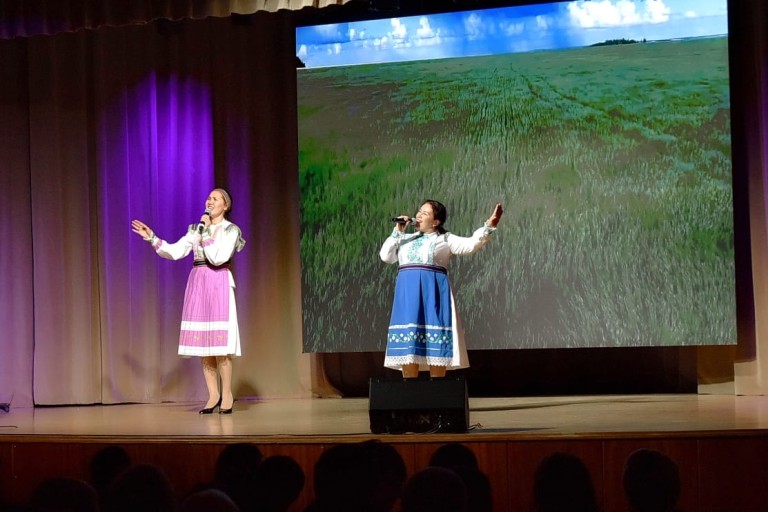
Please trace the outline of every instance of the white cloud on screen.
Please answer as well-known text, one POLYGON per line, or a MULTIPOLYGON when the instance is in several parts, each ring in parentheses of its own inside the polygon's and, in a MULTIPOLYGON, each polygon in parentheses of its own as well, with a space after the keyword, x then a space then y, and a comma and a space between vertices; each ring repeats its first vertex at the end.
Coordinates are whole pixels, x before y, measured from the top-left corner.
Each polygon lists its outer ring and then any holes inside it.
POLYGON ((671 9, 664 4, 663 0, 647 0, 645 5, 650 18, 650 23, 663 23, 669 20, 671 9))
POLYGON ((511 23, 507 21, 503 21, 500 25, 502 32, 507 36, 511 36, 518 35, 524 32, 525 28, 525 23, 511 23))
POLYGON ((402 40, 406 39, 407 35, 407 29, 405 25, 397 18, 393 18, 391 21, 393 28, 389 35, 395 40, 402 40))
POLYGON ((430 38, 435 36, 435 32, 431 28, 429 20, 425 15, 419 19, 419 27, 417 30, 417 36, 420 38, 430 38))
POLYGON ((315 27, 316 32, 326 39, 340 39, 343 37, 340 28, 338 24, 330 24, 328 25, 323 25, 315 27))
POLYGON ((474 40, 483 37, 484 33, 484 25, 483 21, 477 13, 473 13, 465 19, 464 23, 466 35, 469 40, 474 40))
POLYGON ((665 5, 664 0, 645 0, 638 2, 627 0, 601 0, 599 1, 581 1, 569 3, 567 7, 571 23, 582 28, 597 28, 634 25, 644 23, 662 23, 668 21, 671 10, 665 5))
POLYGON ((433 46, 442 44, 443 40, 439 28, 437 31, 432 28, 428 17, 422 16, 419 20, 419 27, 416 31, 417 36, 413 41, 416 46, 433 46))

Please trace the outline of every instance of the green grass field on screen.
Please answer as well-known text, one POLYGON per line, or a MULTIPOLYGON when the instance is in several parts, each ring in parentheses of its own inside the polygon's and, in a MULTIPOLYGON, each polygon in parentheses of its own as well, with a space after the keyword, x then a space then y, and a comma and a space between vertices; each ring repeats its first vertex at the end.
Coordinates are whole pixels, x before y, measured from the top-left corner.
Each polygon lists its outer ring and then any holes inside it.
POLYGON ((503 203, 506 212, 492 241, 477 254, 452 259, 449 274, 470 349, 655 346, 733 344, 736 340, 730 116, 726 37, 411 62, 298 70, 302 291, 305 352, 383 351, 398 266, 380 262, 378 250, 393 227, 389 217, 415 213, 424 198, 438 199, 448 207, 447 229, 467 237, 487 219, 497 201, 503 203))

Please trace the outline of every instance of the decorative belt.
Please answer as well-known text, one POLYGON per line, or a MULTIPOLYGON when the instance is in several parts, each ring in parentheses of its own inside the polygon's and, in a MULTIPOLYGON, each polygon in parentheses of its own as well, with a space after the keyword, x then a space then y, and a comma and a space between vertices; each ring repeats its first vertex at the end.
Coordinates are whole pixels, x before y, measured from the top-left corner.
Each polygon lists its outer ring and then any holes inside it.
POLYGON ((193 262, 193 267, 198 267, 205 266, 211 269, 215 270, 228 269, 231 267, 230 261, 220 265, 213 265, 206 261, 202 260, 198 260, 193 262))
POLYGON ((404 264, 400 266, 398 271, 415 270, 423 270, 446 274, 448 270, 444 267, 436 265, 420 264, 404 264))

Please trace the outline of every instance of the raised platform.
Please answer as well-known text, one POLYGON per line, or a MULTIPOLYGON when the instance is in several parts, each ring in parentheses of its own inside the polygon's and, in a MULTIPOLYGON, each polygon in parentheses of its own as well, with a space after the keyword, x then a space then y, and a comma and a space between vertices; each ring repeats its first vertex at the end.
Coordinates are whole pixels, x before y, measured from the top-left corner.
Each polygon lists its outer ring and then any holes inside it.
POLYGON ((685 395, 631 395, 623 396, 577 396, 522 398, 470 398, 470 431, 463 433, 373 435, 370 430, 367 399, 305 399, 237 401, 233 415, 198 416, 199 403, 22 408, 0 413, 0 488, 7 500, 25 501, 37 483, 48 476, 65 475, 87 479, 88 460, 104 445, 119 444, 127 448, 134 462, 154 463, 166 469, 180 494, 211 478, 216 457, 224 445, 243 441, 258 444, 265 456, 280 454, 293 456, 304 468, 308 478, 304 492, 292 510, 301 511, 312 500, 312 467, 326 445, 376 439, 394 444, 411 473, 425 466, 432 453, 445 442, 460 442, 472 447, 493 485, 495 510, 530 510, 533 473, 540 460, 557 451, 578 454, 589 468, 605 512, 626 510, 621 491, 621 470, 628 454, 641 447, 659 449, 678 463, 683 484, 680 511, 762 511, 768 508, 768 397, 685 395))

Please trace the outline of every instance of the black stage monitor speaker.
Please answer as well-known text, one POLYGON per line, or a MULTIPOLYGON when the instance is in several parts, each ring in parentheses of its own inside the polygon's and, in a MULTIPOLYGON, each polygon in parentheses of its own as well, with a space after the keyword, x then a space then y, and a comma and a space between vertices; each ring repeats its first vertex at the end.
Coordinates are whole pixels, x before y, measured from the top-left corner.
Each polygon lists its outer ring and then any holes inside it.
POLYGON ((416 433, 439 432, 467 432, 469 423, 469 411, 466 381, 464 377, 447 377, 433 380, 423 379, 393 379, 371 378, 369 384, 369 415, 371 432, 377 434, 397 434, 411 432, 416 433))

